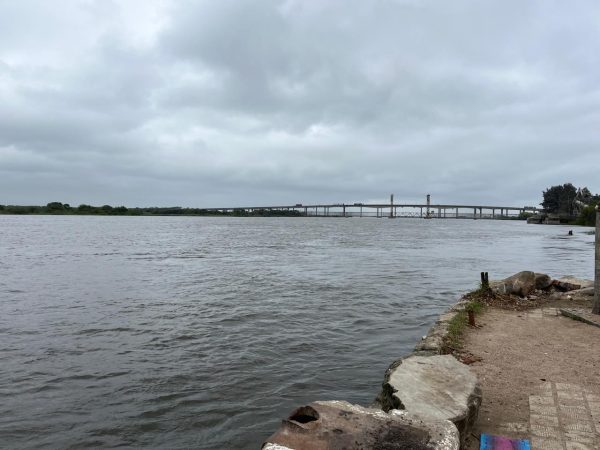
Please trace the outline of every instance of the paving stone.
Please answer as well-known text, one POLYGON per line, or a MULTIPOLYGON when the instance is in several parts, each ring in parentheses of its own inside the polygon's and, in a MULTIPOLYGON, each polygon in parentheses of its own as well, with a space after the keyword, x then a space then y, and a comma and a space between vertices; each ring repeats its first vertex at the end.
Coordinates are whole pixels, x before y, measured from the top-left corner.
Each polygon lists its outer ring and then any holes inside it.
POLYGON ((588 445, 581 443, 571 442, 567 442, 566 445, 566 449, 569 450, 597 450, 598 448, 597 446, 593 445, 588 445))
MULTIPOLYGON (((516 433, 523 434, 527 434, 529 431, 529 427, 527 423, 517 422, 508 422, 504 423, 501 423, 499 426, 500 429, 504 430, 507 435, 511 435, 516 433)), ((542 425, 544 424, 539 424, 542 425)))
POLYGON ((588 396, 588 402, 587 402, 591 411, 594 412, 600 412, 600 401, 590 401, 588 396))
POLYGON ((588 419, 590 415, 590 411, 584 407, 578 406, 559 406, 560 415, 568 419, 580 420, 584 420, 588 419))
POLYGON ((538 391, 536 393, 540 396, 553 396, 553 390, 552 383, 550 382, 545 382, 539 386, 538 387, 536 391, 538 391))
POLYGON ((577 407, 582 404, 584 403, 583 399, 580 400, 576 399, 572 399, 564 398, 558 400, 558 404, 560 408, 566 408, 577 407))
POLYGON ((533 413, 530 417, 530 423, 532 426, 534 425, 554 427, 558 427, 559 426, 558 417, 556 416, 543 416, 533 415, 533 413))
POLYGON ((591 423, 587 422, 578 421, 578 422, 563 423, 562 426, 565 430, 576 432, 594 433, 595 431, 593 426, 591 423))
POLYGON ((600 404, 600 395, 595 394, 590 392, 586 392, 585 395, 588 402, 599 402, 600 404))
POLYGON ((577 450, 600 450, 600 392, 589 387, 584 387, 571 383, 556 383, 546 382, 536 390, 536 395, 529 396, 530 412, 530 426, 532 437, 531 442, 533 450, 550 450, 559 449, 566 450, 570 449, 577 450), (559 407, 552 406, 555 400, 559 407))
POLYGON ((583 433, 576 434, 570 433, 566 433, 564 437, 565 437, 565 444, 577 444, 586 446, 582 448, 597 448, 598 441, 595 434, 581 434, 583 433))
POLYGON ((551 439, 547 439, 536 437, 532 437, 530 441, 531 441, 531 446, 532 450, 564 450, 563 445, 555 440, 551 439))
POLYGON ((558 414, 557 408, 553 406, 530 404, 530 410, 532 414, 541 415, 553 416, 557 416, 558 414))
POLYGON ((579 402, 583 402, 584 398, 583 393, 582 391, 557 391, 557 395, 560 403, 561 398, 562 399, 571 400, 575 400, 579 402))
POLYGON ((570 391, 581 392, 584 390, 579 386, 574 384, 566 383, 555 383, 555 387, 557 391, 570 391))
POLYGON ((544 426, 533 424, 531 424, 530 427, 532 435, 545 438, 560 439, 558 427, 552 427, 544 426))
POLYGON ((539 396, 530 396, 529 399, 530 404, 538 405, 543 406, 554 406, 554 400, 553 396, 541 396, 537 395, 539 396))

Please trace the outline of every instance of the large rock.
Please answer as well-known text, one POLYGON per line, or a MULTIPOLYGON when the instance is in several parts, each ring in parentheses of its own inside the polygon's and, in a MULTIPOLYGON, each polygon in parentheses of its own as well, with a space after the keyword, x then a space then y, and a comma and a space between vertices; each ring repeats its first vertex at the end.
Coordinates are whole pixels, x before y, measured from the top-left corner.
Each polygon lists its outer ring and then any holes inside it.
POLYGON ((529 271, 523 271, 503 280, 490 282, 490 286, 493 291, 497 293, 518 295, 524 297, 532 293, 537 289, 547 289, 552 284, 552 280, 548 275, 540 273, 536 273, 529 271))
POLYGON ((541 273, 535 273, 535 288, 539 290, 544 290, 548 288, 552 285, 552 279, 549 275, 541 273))
POLYGON ((581 289, 573 291, 572 294, 575 295, 588 296, 593 297, 594 295, 595 290, 593 286, 591 287, 581 288, 581 289))
POLYGON ((369 449, 412 450, 459 450, 459 434, 454 424, 449 421, 420 417, 405 411, 394 411, 388 414, 380 410, 366 408, 343 401, 318 401, 299 408, 283 421, 280 429, 263 444, 263 450, 284 450, 288 449, 305 450, 369 449))
POLYGON ((382 404, 395 405, 399 408, 422 417, 428 417, 439 420, 449 420, 457 426, 463 444, 474 424, 481 404, 482 398, 481 390, 477 379, 467 366, 459 362, 452 355, 438 355, 436 356, 410 356, 393 364, 387 374, 380 397, 391 396, 388 400, 380 401, 382 404))
POLYGON ((594 286, 594 282, 591 280, 583 279, 575 277, 571 275, 567 275, 562 277, 558 279, 559 282, 579 286, 580 289, 588 288, 594 286))

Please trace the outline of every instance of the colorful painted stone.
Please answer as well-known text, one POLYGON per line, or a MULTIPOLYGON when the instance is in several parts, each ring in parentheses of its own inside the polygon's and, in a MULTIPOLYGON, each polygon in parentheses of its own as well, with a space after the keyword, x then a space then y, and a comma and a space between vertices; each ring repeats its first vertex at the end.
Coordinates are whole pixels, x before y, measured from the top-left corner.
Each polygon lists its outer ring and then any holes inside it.
POLYGON ((490 435, 486 434, 481 434, 480 446, 480 450, 531 450, 529 440, 511 439, 506 437, 490 435))

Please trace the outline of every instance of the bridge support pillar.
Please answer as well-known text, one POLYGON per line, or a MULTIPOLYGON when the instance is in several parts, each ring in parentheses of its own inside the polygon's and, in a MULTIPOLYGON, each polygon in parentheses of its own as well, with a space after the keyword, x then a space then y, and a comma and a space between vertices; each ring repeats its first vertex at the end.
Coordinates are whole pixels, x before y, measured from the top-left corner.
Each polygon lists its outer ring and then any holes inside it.
POLYGON ((483 216, 482 209, 484 209, 480 207, 479 210, 479 214, 480 220, 483 216))
POLYGON ((459 208, 456 208, 456 218, 459 218, 459 208))

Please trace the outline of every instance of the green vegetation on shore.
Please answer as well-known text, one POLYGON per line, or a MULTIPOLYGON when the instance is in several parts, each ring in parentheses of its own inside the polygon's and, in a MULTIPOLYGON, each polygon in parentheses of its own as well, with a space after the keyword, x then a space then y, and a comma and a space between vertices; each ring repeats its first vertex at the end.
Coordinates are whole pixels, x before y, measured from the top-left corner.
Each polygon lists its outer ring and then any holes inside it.
POLYGON ((555 215, 559 217, 561 223, 582 225, 589 226, 595 226, 595 207, 600 201, 600 194, 593 195, 587 187, 577 189, 573 184, 569 183, 564 183, 566 184, 553 186, 543 191, 543 201, 541 204, 544 209, 545 213, 555 215))
MULTIPOLYGON (((465 306, 464 310, 459 311, 448 323, 448 333, 446 337, 445 345, 446 351, 454 351, 462 349, 463 344, 462 339, 465 330, 468 325, 468 315, 469 311, 473 312, 476 315, 480 314, 486 305, 476 298, 469 301, 465 306)), ((475 291, 472 295, 476 295, 480 291, 475 291)))
POLYGON ((77 207, 72 207, 68 204, 64 204, 59 202, 52 202, 44 206, 0 205, 0 214, 11 214, 28 215, 32 214, 45 215, 106 215, 129 216, 234 216, 257 216, 261 217, 274 216, 301 216, 300 211, 294 210, 273 210, 257 209, 251 212, 244 210, 220 211, 195 208, 169 207, 128 208, 124 206, 113 207, 109 205, 97 206, 82 204, 77 207))

